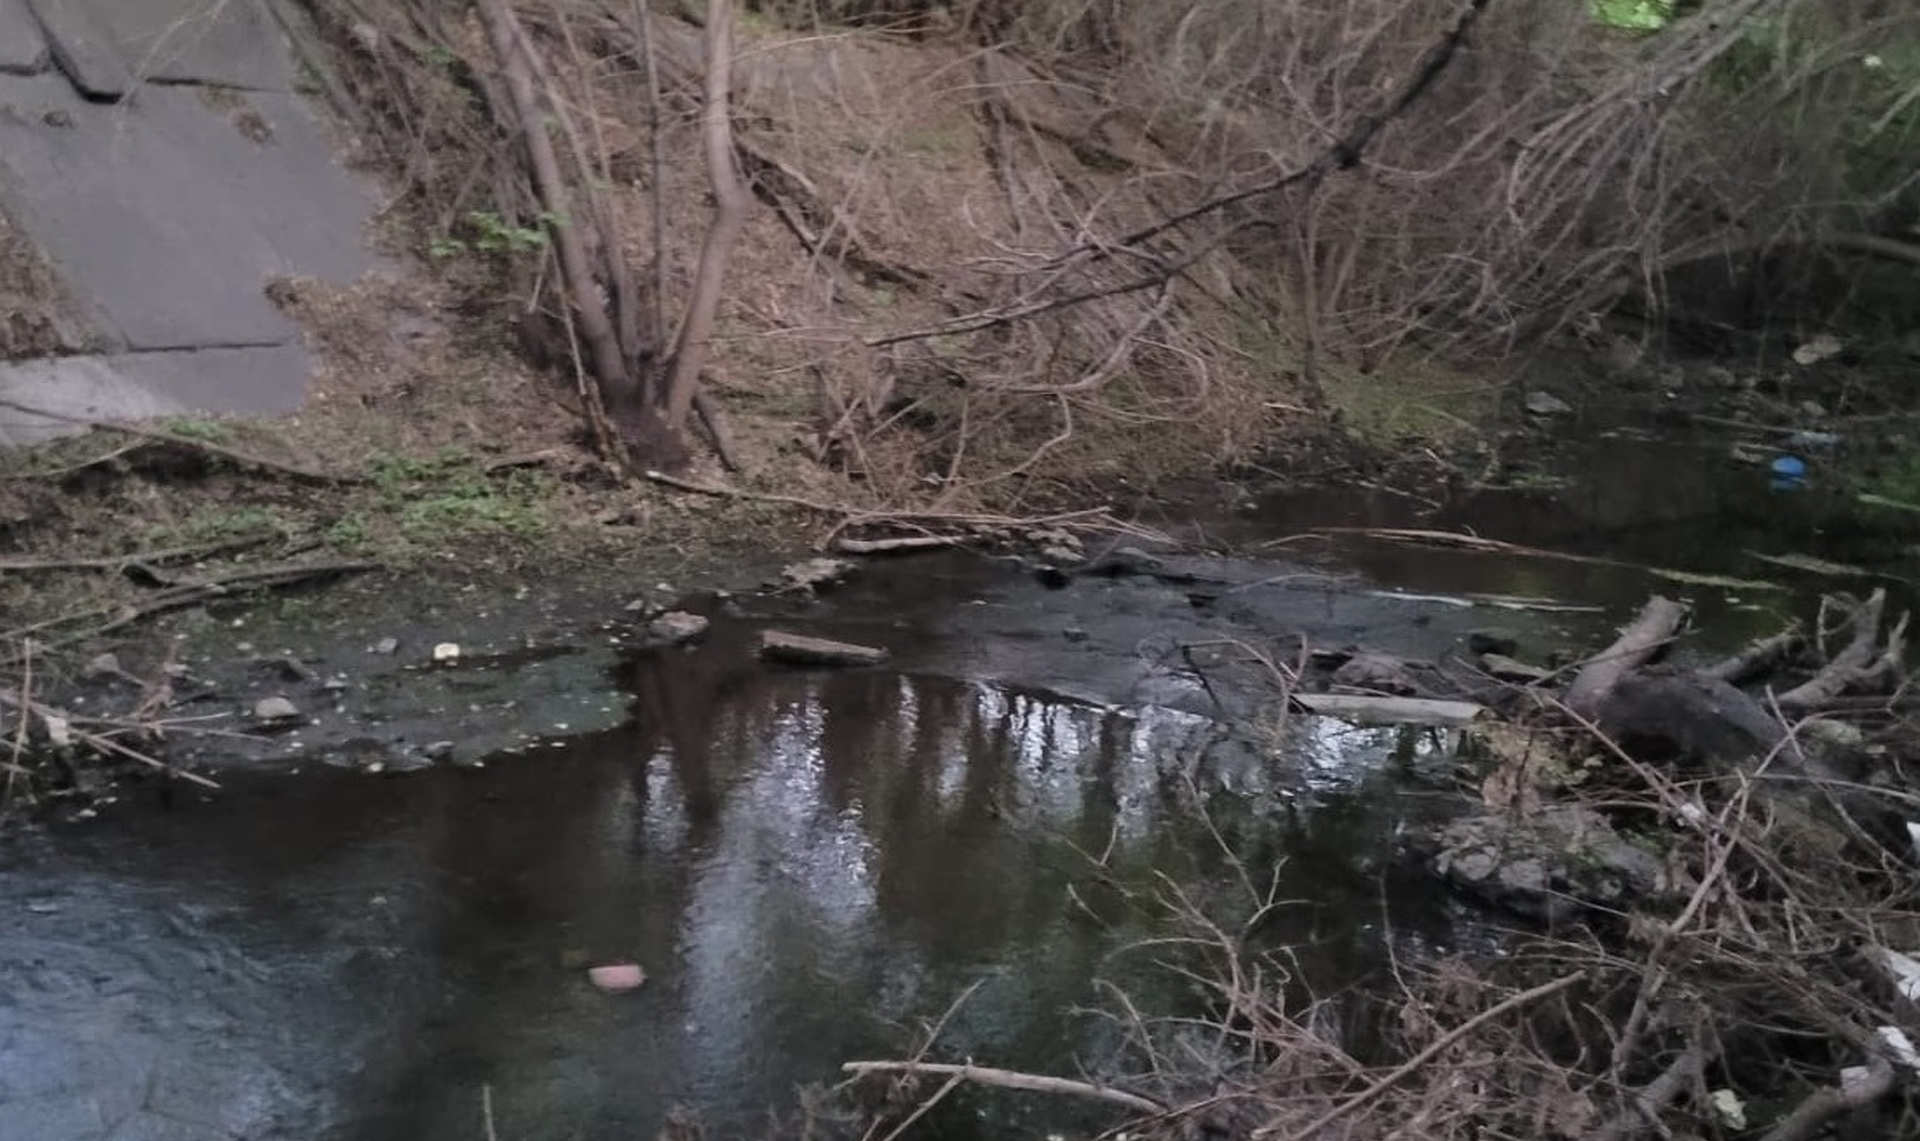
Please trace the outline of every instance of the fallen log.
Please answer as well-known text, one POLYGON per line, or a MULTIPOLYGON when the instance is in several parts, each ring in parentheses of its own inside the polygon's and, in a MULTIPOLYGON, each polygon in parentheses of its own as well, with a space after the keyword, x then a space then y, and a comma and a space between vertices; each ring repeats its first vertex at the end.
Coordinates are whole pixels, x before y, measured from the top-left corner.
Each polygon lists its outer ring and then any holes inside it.
POLYGON ((890 653, 885 649, 812 637, 767 629, 760 636, 759 656, 764 660, 796 665, 841 666, 867 666, 880 664, 888 659, 890 653))
POLYGON ((1799 686, 1777 696, 1776 700, 1782 709, 1791 713, 1807 713, 1825 708, 1847 691, 1874 686, 1902 669, 1908 616, 1904 612, 1887 635, 1882 649, 1880 630, 1887 595, 1884 588, 1876 588, 1867 600, 1857 605, 1843 624, 1852 626, 1853 633, 1847 646, 1813 677, 1799 686))
POLYGON ((1807 642, 1804 633, 1795 625, 1776 634, 1752 643, 1731 657, 1701 671, 1704 675, 1736 685, 1743 684, 1770 670, 1800 651, 1807 642))
POLYGON ((1565 695, 1565 704, 1578 715, 1593 717, 1615 686, 1629 673, 1649 660, 1673 638, 1689 610, 1684 604, 1656 595, 1648 601, 1634 621, 1622 631, 1614 643, 1593 658, 1579 672, 1565 695))
POLYGON ((967 1064, 961 1065, 912 1061, 857 1061, 842 1064, 843 1072, 859 1077, 875 1074, 926 1075, 948 1077, 990 1087, 1070 1096, 1104 1101, 1145 1114, 1166 1114, 1170 1108, 1167 1104, 1135 1093, 1082 1081, 967 1064))
POLYGON ((1398 696, 1293 693, 1291 701, 1307 713, 1370 724, 1408 724, 1431 725, 1452 728, 1466 726, 1485 712, 1485 707, 1473 702, 1398 696))

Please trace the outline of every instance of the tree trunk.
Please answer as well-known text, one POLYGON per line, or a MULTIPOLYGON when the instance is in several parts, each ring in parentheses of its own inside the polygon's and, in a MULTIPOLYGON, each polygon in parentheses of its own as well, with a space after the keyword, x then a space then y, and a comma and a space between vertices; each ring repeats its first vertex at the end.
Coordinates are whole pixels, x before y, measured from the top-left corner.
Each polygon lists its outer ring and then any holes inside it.
POLYGON ((732 0, 709 0, 707 11, 707 63, 703 134, 715 205, 713 218, 703 243, 698 269, 672 360, 664 401, 665 422, 670 433, 682 432, 705 363, 731 249, 745 225, 751 197, 736 168, 730 121, 730 98, 732 59, 732 0))

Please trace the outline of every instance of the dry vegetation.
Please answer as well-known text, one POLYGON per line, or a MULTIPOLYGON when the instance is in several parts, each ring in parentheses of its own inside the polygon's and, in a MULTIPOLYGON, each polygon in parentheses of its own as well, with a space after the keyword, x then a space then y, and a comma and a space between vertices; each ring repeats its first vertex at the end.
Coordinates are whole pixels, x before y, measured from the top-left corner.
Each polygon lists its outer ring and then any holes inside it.
MULTIPOLYGON (((747 531, 792 508, 832 525, 924 534, 1013 523, 1057 508, 1062 486, 1151 480, 1249 456, 1331 392, 1352 404, 1432 361, 1505 353, 1634 290, 1657 300, 1662 268, 1703 257, 1799 248, 1913 259, 1914 170, 1872 160, 1920 134, 1914 92, 1876 87, 1860 52, 1920 32, 1909 4, 1728 0, 1652 39, 1596 33, 1578 4, 1529 0, 1251 4, 1241 0, 766 0, 738 15, 728 116, 715 116, 704 28, 730 7, 561 0, 307 0, 331 53, 323 84, 394 194, 383 237, 434 279, 340 293, 285 282, 278 300, 307 321, 328 362, 310 410, 290 427, 196 421, 93 434, 26 457, 0 477, 0 515, 31 520, 59 555, 10 564, 14 576, 80 569, 91 604, 0 632, 11 646, 14 761, 48 716, 30 705, 39 653, 132 619, 151 601, 220 592, 229 555, 264 543, 296 574, 341 573, 358 554, 419 557, 472 541, 537 538, 547 559, 558 520, 627 545, 667 546, 718 530, 747 531), (727 506, 722 525, 630 482, 631 471, 681 458, 672 438, 702 392, 715 453, 676 478, 727 506), (709 229, 739 186, 752 194, 734 236, 709 229), (189 478, 206 493, 188 506, 171 493, 189 478)), ((1135 1044, 1128 1135, 1161 1139, 1743 1136, 1713 1093, 1733 1089, 1770 1141, 1802 1141, 1859 1112, 1861 1135, 1914 1132, 1909 1080, 1879 1027, 1914 1024, 1880 949, 1920 946, 1907 856, 1857 838, 1814 852, 1753 791, 1769 774, 1664 775, 1602 745, 1619 762, 1608 811, 1659 822, 1688 893, 1594 920, 1578 939, 1540 942, 1495 970, 1442 962, 1398 978, 1376 1041, 1342 1042, 1251 933, 1270 900, 1253 889, 1246 932, 1168 892, 1184 934, 1158 950, 1204 992, 1202 1023, 1232 1064, 1203 1074, 1179 1051, 1194 1017, 1116 1007, 1135 1044)), ((116 742, 140 720, 77 728, 116 742)))
POLYGON ((678 447, 639 420, 662 415, 673 438, 694 391, 719 397, 702 409, 723 443, 728 409, 740 440, 718 451, 752 483, 828 490, 871 506, 1010 507, 1060 480, 1145 479, 1247 456, 1325 395, 1362 408, 1461 383, 1427 376, 1435 358, 1482 363, 1636 292, 1657 301, 1668 266, 1788 250, 1916 258, 1916 248, 1892 237, 1917 202, 1910 169, 1887 159, 1920 136, 1910 92, 1859 64, 1863 48, 1916 34, 1915 16, 1883 4, 1732 0, 1649 39, 1597 30, 1581 6, 1524 0, 1446 5, 1170 3, 889 3, 794 0, 647 9, 615 3, 348 3, 310 5, 336 47, 343 101, 400 185, 411 247, 482 256, 485 267, 452 266, 572 389, 603 447, 623 434, 643 467, 679 460, 678 447), (729 109, 706 84, 704 23, 737 24, 729 109))

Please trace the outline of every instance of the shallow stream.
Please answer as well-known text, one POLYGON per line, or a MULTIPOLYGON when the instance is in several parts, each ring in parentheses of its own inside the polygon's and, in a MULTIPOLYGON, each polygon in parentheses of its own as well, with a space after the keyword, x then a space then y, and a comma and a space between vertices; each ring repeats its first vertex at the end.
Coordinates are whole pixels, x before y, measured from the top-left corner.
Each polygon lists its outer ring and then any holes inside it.
MULTIPOLYGON (((752 1131, 801 1084, 836 1081, 841 1061, 911 1052, 919 1027, 979 983, 945 1028, 937 1055, 1063 1073, 1099 1065, 1108 1037, 1068 1008, 1100 1001, 1096 975, 1154 990, 1134 943, 1161 928, 1138 884, 1230 881, 1223 850, 1276 875, 1285 908, 1262 936, 1297 947, 1304 975, 1323 988, 1356 982, 1395 953, 1426 955, 1490 939, 1488 922, 1393 856, 1399 831, 1449 802, 1449 760, 1434 736, 1296 718, 1283 737, 1222 729, 1213 695, 1178 661, 1174 647, 1233 638, 1275 648, 1354 644, 1424 659, 1463 651, 1468 632, 1498 626, 1533 657, 1593 647, 1656 590, 1695 599, 1701 628, 1687 652, 1707 656, 1769 631, 1840 582, 1758 561, 1752 552, 1806 554, 1897 575, 1914 528, 1809 490, 1782 495, 1712 445, 1617 438, 1567 442, 1568 488, 1460 494, 1438 508, 1366 489, 1325 490, 1148 520, 1191 542, 1230 541, 1241 557, 1167 556, 1163 575, 1078 579, 1056 590, 1009 562, 956 553, 874 563, 820 603, 743 598, 694 649, 630 654, 587 644, 347 686, 333 715, 363 735, 450 739, 458 763, 371 775, 322 733, 285 745, 295 759, 230 766, 216 795, 130 796, 93 819, 58 818, 0 839, 0 1141, 477 1141, 651 1139, 676 1104, 698 1107, 719 1130, 752 1131), (1434 527, 1675 571, 1771 581, 1782 589, 1704 583, 1617 565, 1449 550, 1308 530, 1352 526, 1434 527), (754 662, 750 639, 768 624, 889 647, 889 667, 841 673, 771 669, 754 662), (608 996, 586 982, 590 964, 638 962, 649 977, 637 992, 608 996), (1513 598, 1559 601, 1561 609, 1514 608, 1513 598)), ((329 631, 273 630, 319 675, 363 676, 367 640, 403 619, 371 612, 329 631)), ((1026 1136, 1050 1108, 1001 1097, 986 1135, 1026 1136)))

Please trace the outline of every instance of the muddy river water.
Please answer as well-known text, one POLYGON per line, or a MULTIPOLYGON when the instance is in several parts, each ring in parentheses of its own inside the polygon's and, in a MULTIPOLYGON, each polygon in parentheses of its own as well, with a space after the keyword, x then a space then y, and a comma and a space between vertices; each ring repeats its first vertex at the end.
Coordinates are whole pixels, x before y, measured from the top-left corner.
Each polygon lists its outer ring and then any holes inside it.
MULTIPOLYGON (((401 620, 377 615, 294 648, 319 674, 349 676, 334 713, 377 738, 400 687, 439 712, 406 732, 451 741, 457 762, 370 775, 324 734, 282 744, 294 759, 227 766, 217 795, 131 795, 90 820, 59 817, 0 836, 0 1141, 279 1141, 628 1141, 653 1137, 675 1105, 696 1106, 721 1134, 752 1132, 802 1084, 836 1081, 842 1061, 910 1052, 919 1026, 978 984, 944 1029, 936 1055, 1053 1072, 1098 1069, 1110 1035, 1069 1008, 1098 1002, 1097 975, 1157 993, 1134 945, 1160 922, 1129 885, 1229 880, 1223 850, 1276 877, 1286 907, 1262 935, 1297 947, 1303 975, 1332 988, 1363 978, 1393 952, 1426 955, 1498 936, 1396 854, 1397 835, 1450 798, 1448 759, 1436 736, 1296 718, 1284 736, 1222 727, 1214 696, 1172 661, 1171 647, 1232 637, 1269 645, 1358 644, 1423 658, 1462 652, 1469 631, 1500 626, 1533 655, 1593 645, 1656 589, 1698 602, 1703 655, 1768 630, 1833 582, 1783 575, 1751 554, 1794 552, 1892 567, 1912 535, 1817 494, 1770 492, 1765 473, 1722 462, 1723 449, 1613 440, 1568 453, 1579 479, 1564 490, 1467 494, 1435 507, 1359 489, 1298 495, 1153 521, 1192 541, 1230 541, 1238 557, 1166 556, 1173 575, 1083 579, 1052 589, 1014 564, 956 552, 875 564, 817 605, 768 598, 706 604, 717 623, 697 648, 629 655, 605 644, 491 659, 398 682, 373 679, 364 643, 401 620), (1776 580, 1785 590, 1677 583, 1628 568, 1299 536, 1312 527, 1365 525, 1467 528, 1495 538, 1696 572, 1776 580), (888 646, 889 667, 838 673, 764 668, 748 652, 756 631, 770 624, 888 646), (646 985, 615 996, 590 987, 585 969, 605 961, 641 964, 646 985), (1486 595, 1559 600, 1571 610, 1503 609, 1486 595)), ((1029 1136, 1051 1109, 1002 1096, 934 1125, 950 1135, 1029 1136)))

